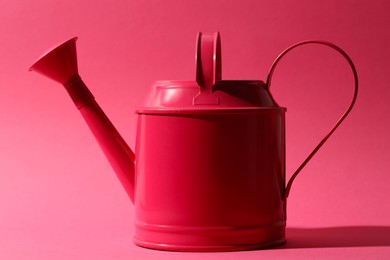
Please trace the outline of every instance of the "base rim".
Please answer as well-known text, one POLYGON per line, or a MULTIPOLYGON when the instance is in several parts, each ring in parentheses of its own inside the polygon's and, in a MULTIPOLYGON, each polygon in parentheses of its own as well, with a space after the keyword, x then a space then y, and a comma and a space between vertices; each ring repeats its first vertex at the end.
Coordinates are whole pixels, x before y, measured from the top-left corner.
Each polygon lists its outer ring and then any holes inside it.
POLYGON ((278 240, 266 242, 252 244, 234 245, 220 245, 198 246, 194 245, 194 246, 183 245, 161 244, 148 242, 140 240, 134 237, 133 241, 136 245, 144 248, 165 251, 188 252, 217 252, 240 251, 253 250, 260 249, 264 249, 278 246, 282 245, 286 243, 285 239, 278 240))

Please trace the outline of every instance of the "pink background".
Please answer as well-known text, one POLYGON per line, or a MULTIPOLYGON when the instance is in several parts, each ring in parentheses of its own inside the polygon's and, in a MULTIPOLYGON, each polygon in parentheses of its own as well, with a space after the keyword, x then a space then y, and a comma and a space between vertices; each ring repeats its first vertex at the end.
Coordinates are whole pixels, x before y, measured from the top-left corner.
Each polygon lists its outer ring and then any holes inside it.
MULTIPOLYGON (((266 1, 208 1, 204 0, 124 1, 48 0, 18 1, 0 0, 0 259, 199 259, 257 259, 261 258, 290 259, 336 258, 373 259, 390 255, 389 154, 390 108, 389 66, 390 50, 390 6, 386 0, 266 1), (360 92, 355 108, 345 122, 301 173, 291 191, 288 207, 288 245, 277 249, 229 253, 210 253, 201 254, 164 252, 145 249, 133 245, 133 208, 82 119, 62 88, 52 81, 26 71, 35 59, 50 47, 77 35, 80 73, 95 96, 129 144, 134 148, 136 116, 133 111, 142 101, 154 79, 194 79, 195 38, 198 31, 209 32, 220 31, 222 40, 223 79, 265 79, 272 62, 283 49, 298 41, 315 38, 331 41, 345 49, 355 63, 360 77, 360 92)), ((352 95, 353 85, 352 75, 346 62, 335 52, 322 46, 304 46, 294 51, 281 62, 274 75, 272 93, 280 105, 287 107, 287 169, 289 175, 299 165, 346 108, 352 95)))

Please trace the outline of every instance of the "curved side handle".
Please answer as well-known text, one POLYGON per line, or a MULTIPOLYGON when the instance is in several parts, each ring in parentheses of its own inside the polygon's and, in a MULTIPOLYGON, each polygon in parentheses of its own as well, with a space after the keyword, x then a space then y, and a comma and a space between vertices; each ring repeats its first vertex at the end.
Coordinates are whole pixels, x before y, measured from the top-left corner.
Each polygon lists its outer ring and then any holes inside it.
POLYGON ((196 58, 196 81, 200 87, 200 91, 193 99, 193 105, 219 105, 219 98, 213 92, 213 88, 216 82, 221 79, 221 51, 220 36, 218 32, 211 34, 206 34, 199 32, 197 38, 195 60, 196 58))
POLYGON ((350 57, 339 47, 330 42, 313 40, 306 41, 300 42, 291 46, 285 50, 277 57, 272 65, 268 75, 266 85, 269 89, 271 82, 272 76, 274 72, 276 66, 279 62, 283 56, 293 49, 299 46, 307 44, 319 44, 327 46, 335 50, 341 54, 348 62, 352 70, 354 78, 354 86, 355 84, 354 93, 352 99, 348 108, 336 123, 330 131, 320 142, 299 167, 294 173, 291 177, 287 184, 285 191, 284 198, 286 199, 288 196, 293 182, 297 176, 306 165, 309 161, 317 152, 333 133, 348 115, 352 109, 355 103, 357 97, 358 91, 358 77, 356 69, 350 57))

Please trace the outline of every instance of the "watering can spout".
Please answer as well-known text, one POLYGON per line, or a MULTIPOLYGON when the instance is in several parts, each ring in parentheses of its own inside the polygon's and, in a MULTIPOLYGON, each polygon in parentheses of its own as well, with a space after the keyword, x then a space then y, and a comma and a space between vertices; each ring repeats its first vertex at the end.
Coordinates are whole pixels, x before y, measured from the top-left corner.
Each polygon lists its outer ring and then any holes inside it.
POLYGON ((134 153, 129 147, 108 118, 95 100, 93 96, 80 77, 78 73, 76 50, 76 42, 77 38, 73 38, 51 50, 38 59, 31 67, 29 71, 35 71, 63 85, 77 107, 90 128, 115 172, 130 198, 134 203, 134 193, 135 157, 134 153))

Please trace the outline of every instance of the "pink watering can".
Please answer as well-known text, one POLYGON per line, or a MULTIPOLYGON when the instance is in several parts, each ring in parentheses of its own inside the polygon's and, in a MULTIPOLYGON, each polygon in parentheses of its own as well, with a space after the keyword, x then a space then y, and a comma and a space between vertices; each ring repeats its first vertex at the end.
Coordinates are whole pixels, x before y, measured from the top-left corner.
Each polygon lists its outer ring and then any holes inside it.
POLYGON ((45 54, 29 69, 38 72, 64 85, 75 104, 91 129, 135 207, 135 244, 148 248, 179 251, 229 251, 262 248, 283 244, 285 240, 286 212, 286 201, 292 184, 297 175, 351 111, 357 97, 358 83, 357 72, 351 60, 343 50, 331 43, 322 41, 304 41, 289 47, 277 58, 271 68, 266 82, 258 80, 222 80, 220 38, 218 33, 208 34, 199 33, 196 45, 196 79, 188 81, 155 81, 148 99, 137 111, 138 121, 135 154, 127 145, 99 106, 78 74, 75 43, 77 38, 73 38, 45 54), (319 44, 331 47, 345 57, 352 69, 355 82, 354 94, 348 109, 292 176, 286 186, 285 167, 285 108, 278 106, 269 91, 272 75, 277 64, 286 53, 295 48, 306 44, 319 44))

